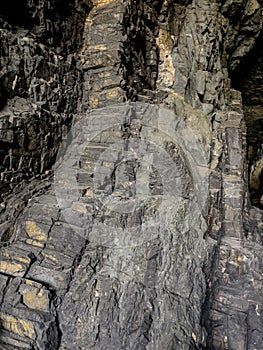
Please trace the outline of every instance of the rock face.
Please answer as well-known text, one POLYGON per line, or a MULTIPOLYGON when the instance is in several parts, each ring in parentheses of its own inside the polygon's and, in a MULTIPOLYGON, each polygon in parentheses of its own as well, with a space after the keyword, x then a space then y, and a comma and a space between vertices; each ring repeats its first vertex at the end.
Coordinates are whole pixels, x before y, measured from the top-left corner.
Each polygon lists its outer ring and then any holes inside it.
POLYGON ((1 236, 0 267, 0 349, 80 349, 122 350, 260 349, 263 341, 262 250, 262 197, 263 191, 262 162, 262 2, 258 0, 192 1, 76 0, 65 3, 59 0, 40 1, 28 0, 0 5, 0 106, 0 196, 0 232, 1 236))

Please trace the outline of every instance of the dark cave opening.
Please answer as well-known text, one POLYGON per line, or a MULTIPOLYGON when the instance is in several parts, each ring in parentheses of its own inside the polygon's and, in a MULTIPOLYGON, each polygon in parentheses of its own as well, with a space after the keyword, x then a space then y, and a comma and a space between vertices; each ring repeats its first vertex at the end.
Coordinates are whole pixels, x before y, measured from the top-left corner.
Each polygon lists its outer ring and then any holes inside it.
POLYGON ((0 15, 4 20, 8 22, 12 25, 28 28, 30 29, 32 25, 32 19, 30 18, 30 14, 28 10, 27 1, 28 0, 10 0, 6 1, 1 1, 0 6, 0 15))
POLYGON ((257 39, 254 48, 246 55, 237 68, 232 74, 231 78, 234 89, 241 90, 247 130, 247 155, 249 182, 250 200, 252 205, 257 207, 263 210, 263 31, 257 39))

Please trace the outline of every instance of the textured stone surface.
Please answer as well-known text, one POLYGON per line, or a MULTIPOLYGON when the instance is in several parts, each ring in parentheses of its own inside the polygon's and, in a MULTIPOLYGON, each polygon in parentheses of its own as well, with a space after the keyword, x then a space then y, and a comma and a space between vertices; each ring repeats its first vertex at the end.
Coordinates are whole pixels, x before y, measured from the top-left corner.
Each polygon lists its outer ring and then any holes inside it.
MULTIPOLYGON (((190 166, 183 158, 185 157, 173 142, 177 142, 189 152, 195 152, 192 137, 186 125, 180 126, 178 118, 168 111, 149 106, 134 104, 99 110, 90 115, 91 122, 87 121, 87 130, 103 128, 99 144, 95 141, 88 144, 81 159, 96 145, 102 148, 99 161, 93 160, 94 164, 92 173, 93 179, 93 196, 87 191, 80 207, 71 206, 71 215, 65 193, 70 192, 64 184, 56 190, 60 205, 66 213, 65 219, 72 216, 77 208, 90 223, 86 224, 87 231, 85 235, 87 242, 80 263, 76 269, 70 286, 59 309, 62 335, 61 349, 69 349, 73 340, 80 348, 119 349, 123 347, 129 349, 175 347, 186 349, 194 342, 192 334, 197 334, 195 341, 201 347, 203 331, 199 324, 202 299, 198 293, 206 287, 202 267, 207 258, 208 244, 204 241, 203 236, 206 226, 202 213, 202 206, 198 202, 195 194, 192 168, 205 167, 207 159, 203 159, 201 151, 190 166), (105 112, 113 125, 116 118, 120 125, 125 124, 127 129, 115 134, 112 129, 105 129, 105 112), (193 213, 196 220, 192 226, 186 218, 193 213), (169 125, 177 125, 176 132, 172 138, 169 125), (150 196, 146 197, 148 186, 152 186, 150 196), (129 160, 129 152, 139 160, 129 160), (158 171, 159 177, 156 182, 153 171, 158 171), (94 209, 94 215, 90 217, 90 204, 94 209), (110 132, 111 139, 102 135, 110 132), (115 178, 108 179, 114 170, 115 178), (186 308, 190 311, 186 314, 182 310, 186 308), (119 142, 120 151, 115 152, 119 142), (157 187, 161 179, 162 188, 157 187), (132 181, 136 187, 136 193, 133 189, 132 181), (175 197, 170 196, 173 188, 175 197), (163 154, 170 154, 167 160, 163 154), (180 139, 185 135, 184 143, 180 139), (194 249, 196 253, 188 255, 194 249), (183 286, 183 295, 179 286, 183 286)), ((63 179, 63 170, 67 168, 72 152, 80 147, 81 143, 77 146, 70 145, 71 152, 66 155, 65 165, 56 170, 58 186, 63 179)), ((81 181, 82 187, 90 186, 90 182, 81 181)), ((83 121, 79 124, 83 129, 83 121)), ((81 168, 85 171, 85 165, 81 168)))
POLYGON ((262 193, 262 2, 254 0, 138 1, 129 0, 77 1, 40 1, 28 0, 0 5, 0 106, 0 172, 1 176, 0 230, 2 245, 0 255, 0 337, 2 349, 73 349, 116 349, 197 349, 234 350, 261 349, 263 339, 262 316, 262 193), (53 169, 57 152, 73 121, 75 125, 71 135, 63 144, 59 160, 53 169))
POLYGON ((246 58, 243 59, 243 61, 237 71, 233 73, 233 80, 235 84, 242 91, 244 110, 247 126, 247 149, 249 173, 249 185, 251 193, 251 203, 262 209, 262 196, 263 192, 262 183, 262 168, 263 164, 262 151, 262 113, 263 109, 262 100, 262 93, 263 81, 262 70, 263 66, 262 37, 262 33, 258 39, 256 45, 246 58), (245 73, 241 74, 241 69, 245 73))
MULTIPOLYGON (((72 116, 77 110, 77 103, 81 93, 80 89, 82 73, 78 58, 75 53, 71 54, 58 52, 54 46, 52 48, 31 32, 24 28, 7 28, 4 22, 0 34, 1 47, 0 68, 1 107, 0 120, 0 141, 1 145, 0 156, 1 165, 0 169, 1 177, 1 185, 0 194, 2 195, 24 180, 43 173, 51 167, 54 162, 59 143, 62 138, 63 133, 67 132, 72 116)), ((56 37, 56 32, 52 33, 56 37)))

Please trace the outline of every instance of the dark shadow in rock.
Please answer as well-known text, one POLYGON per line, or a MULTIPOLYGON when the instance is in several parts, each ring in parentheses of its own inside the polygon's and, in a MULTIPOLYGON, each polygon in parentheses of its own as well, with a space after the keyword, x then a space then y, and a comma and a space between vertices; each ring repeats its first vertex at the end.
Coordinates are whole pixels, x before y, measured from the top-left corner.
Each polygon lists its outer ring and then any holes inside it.
POLYGON ((28 9, 26 0, 10 0, 8 1, 1 1, 0 6, 0 15, 1 17, 12 25, 21 26, 21 27, 30 28, 32 24, 32 20, 30 19, 30 15, 28 9))
POLYGON ((263 33, 261 33, 257 40, 255 45, 251 52, 245 56, 240 64, 231 76, 232 82, 234 88, 241 91, 242 95, 243 103, 245 114, 245 118, 247 129, 247 156, 249 176, 249 182, 250 198, 251 204, 263 210, 262 200, 261 200, 263 193, 263 181, 262 177, 263 163, 263 84, 263 33))

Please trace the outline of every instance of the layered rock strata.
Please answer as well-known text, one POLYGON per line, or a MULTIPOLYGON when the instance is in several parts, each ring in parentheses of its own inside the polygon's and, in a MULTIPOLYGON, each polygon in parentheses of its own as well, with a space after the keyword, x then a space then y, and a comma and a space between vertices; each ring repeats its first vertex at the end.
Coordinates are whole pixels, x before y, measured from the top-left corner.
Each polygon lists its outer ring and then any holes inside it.
POLYGON ((0 130, 1 188, 2 197, 0 219, 2 247, 0 264, 1 322, 0 338, 3 349, 72 349, 115 349, 260 349, 263 337, 262 320, 262 215, 260 199, 262 194, 260 117, 262 74, 261 55, 262 2, 256 0, 242 1, 151 1, 114 0, 70 2, 61 12, 61 1, 28 1, 21 8, 27 21, 13 15, 11 9, 2 5, 1 36, 2 43, 0 80, 1 92, 0 130), (251 63, 251 67, 242 79, 243 67, 251 63), (66 136, 73 121, 72 132, 66 136))

